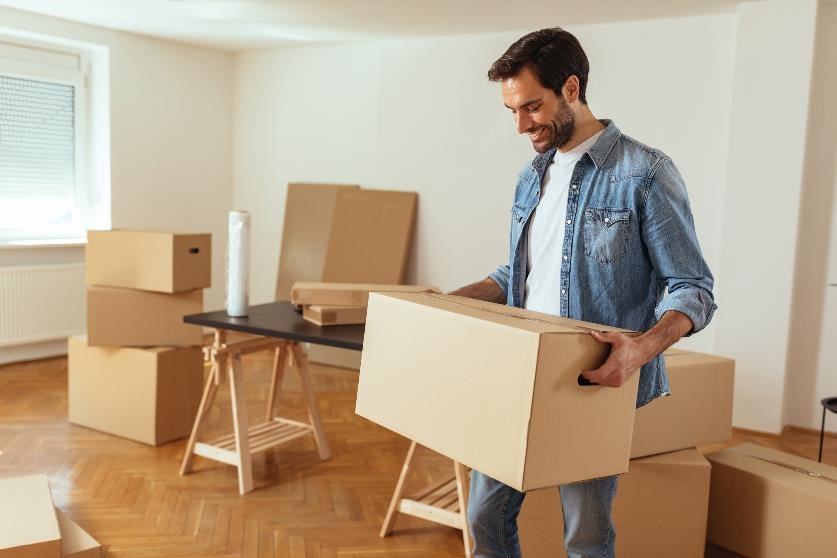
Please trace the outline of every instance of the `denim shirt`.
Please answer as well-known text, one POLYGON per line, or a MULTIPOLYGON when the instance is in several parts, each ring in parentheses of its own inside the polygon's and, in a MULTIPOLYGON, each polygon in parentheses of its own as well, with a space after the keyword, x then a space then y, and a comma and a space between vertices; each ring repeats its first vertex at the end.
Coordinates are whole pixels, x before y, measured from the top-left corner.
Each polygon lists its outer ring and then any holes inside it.
MULTIPOLYGON (((715 310, 712 275, 702 255, 696 234, 684 181, 671 160, 664 154, 625 136, 610 120, 601 120, 606 127, 595 143, 576 164, 570 181, 563 246, 553 248, 562 250, 561 278, 563 287, 555 286, 562 316, 639 331, 647 331, 669 310, 680 311, 691 319, 693 328, 689 335, 702 329, 709 323, 715 310)), ((543 177, 555 154, 555 148, 538 156, 519 173, 512 209, 509 262, 489 275, 507 294, 507 305, 523 308, 527 267, 527 229, 540 199, 543 177)), ((670 392, 663 357, 659 355, 641 368, 637 402, 638 407, 670 392)))

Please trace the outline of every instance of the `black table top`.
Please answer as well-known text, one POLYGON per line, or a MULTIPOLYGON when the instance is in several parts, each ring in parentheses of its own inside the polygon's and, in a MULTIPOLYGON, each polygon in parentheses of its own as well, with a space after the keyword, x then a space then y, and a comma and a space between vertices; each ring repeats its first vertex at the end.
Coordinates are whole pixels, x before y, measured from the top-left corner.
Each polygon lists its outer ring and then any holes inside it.
POLYGON ((184 316, 184 322, 219 329, 230 330, 266 336, 356 350, 362 350, 364 331, 364 325, 342 325, 322 327, 304 320, 289 301, 280 301, 271 303, 249 306, 249 316, 239 318, 227 316, 226 310, 222 310, 184 316))

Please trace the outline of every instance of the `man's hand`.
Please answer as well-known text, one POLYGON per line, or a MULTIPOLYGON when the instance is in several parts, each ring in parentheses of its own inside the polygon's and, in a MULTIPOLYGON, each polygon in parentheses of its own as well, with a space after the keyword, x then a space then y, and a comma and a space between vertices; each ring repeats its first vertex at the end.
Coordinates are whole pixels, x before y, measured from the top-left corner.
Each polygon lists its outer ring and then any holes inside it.
POLYGON ((591 335, 598 341, 611 344, 611 353, 603 365, 594 370, 587 370, 582 372, 582 376, 595 384, 611 387, 621 387, 635 370, 650 360, 654 355, 648 356, 646 347, 637 341, 638 337, 631 337, 619 332, 600 332, 592 331, 591 335))
POLYGON ((611 344, 611 353, 603 365, 596 369, 583 371, 581 376, 596 384, 611 387, 621 387, 635 370, 648 362, 676 342, 693 328, 692 322, 686 315, 676 311, 667 311, 652 329, 639 336, 633 337, 617 332, 590 332, 597 341, 611 344))

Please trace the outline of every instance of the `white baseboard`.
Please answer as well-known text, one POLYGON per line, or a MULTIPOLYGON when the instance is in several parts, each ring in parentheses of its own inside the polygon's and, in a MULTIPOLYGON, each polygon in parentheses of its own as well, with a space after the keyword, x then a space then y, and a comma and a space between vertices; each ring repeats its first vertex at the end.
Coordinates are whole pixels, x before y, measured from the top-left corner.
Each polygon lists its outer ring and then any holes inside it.
POLYGON ((0 347, 0 365, 9 363, 26 361, 65 355, 67 354, 67 340, 64 338, 49 341, 4 347, 0 347))

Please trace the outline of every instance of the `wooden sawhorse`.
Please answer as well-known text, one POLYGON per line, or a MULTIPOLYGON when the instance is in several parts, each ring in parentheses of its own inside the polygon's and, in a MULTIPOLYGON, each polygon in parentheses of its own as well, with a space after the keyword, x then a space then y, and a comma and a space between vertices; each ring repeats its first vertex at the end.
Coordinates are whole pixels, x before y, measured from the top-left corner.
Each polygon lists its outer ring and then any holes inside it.
POLYGON ((462 530, 466 558, 473 558, 473 547, 467 521, 467 508, 469 488, 468 470, 461 463, 453 461, 454 476, 426 488, 407 498, 402 497, 406 481, 417 446, 416 442, 412 440, 404 463, 380 533, 381 538, 391 534, 398 512, 462 530))
POLYGON ((183 476, 192 470, 195 455, 232 465, 238 468, 239 493, 243 495, 253 490, 252 455, 308 435, 313 435, 317 445, 320 458, 324 460, 331 456, 314 394, 309 378, 306 357, 298 342, 275 338, 261 337, 228 344, 225 330, 216 329, 213 344, 203 350, 205 357, 211 364, 211 368, 183 459, 180 472, 183 476), (249 426, 241 363, 241 355, 270 349, 275 351, 265 422, 249 426), (310 419, 308 423, 293 420, 274 415, 274 411, 286 364, 295 365, 300 377, 302 390, 310 419), (224 381, 225 369, 229 378, 232 407, 233 432, 208 442, 197 441, 205 431, 213 402, 219 386, 224 381))

